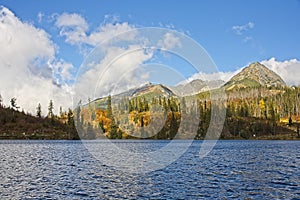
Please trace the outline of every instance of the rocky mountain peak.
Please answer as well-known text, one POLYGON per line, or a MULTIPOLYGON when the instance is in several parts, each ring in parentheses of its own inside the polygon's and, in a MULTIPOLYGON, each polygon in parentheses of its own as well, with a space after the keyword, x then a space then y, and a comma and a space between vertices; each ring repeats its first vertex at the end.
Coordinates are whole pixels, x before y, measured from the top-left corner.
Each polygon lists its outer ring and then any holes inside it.
POLYGON ((240 88, 257 87, 261 86, 266 87, 282 87, 286 86, 286 84, 279 75, 265 66, 258 62, 256 62, 249 65, 249 66, 245 68, 239 73, 232 77, 225 85, 227 89, 228 90, 236 88, 240 88))

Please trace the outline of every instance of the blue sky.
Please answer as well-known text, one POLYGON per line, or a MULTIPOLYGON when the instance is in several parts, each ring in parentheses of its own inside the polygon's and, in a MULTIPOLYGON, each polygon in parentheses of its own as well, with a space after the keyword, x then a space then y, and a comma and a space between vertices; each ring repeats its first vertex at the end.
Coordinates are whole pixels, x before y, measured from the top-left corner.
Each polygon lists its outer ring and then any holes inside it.
POLYGON ((233 0, 223 1, 219 0, 205 1, 192 0, 188 1, 175 1, 171 0, 159 1, 141 1, 137 0, 121 1, 112 0, 90 1, 92 0, 82 1, 53 0, 49 1, 15 0, 13 1, 2 1, 2 4, 11 10, 21 19, 32 23, 37 27, 43 28, 50 34, 52 39, 60 48, 59 56, 73 63, 77 66, 82 62, 82 58, 74 48, 65 44, 63 38, 59 36, 57 29, 53 28, 53 24, 47 22, 45 18, 50 16, 55 13, 60 14, 65 12, 70 13, 77 13, 81 15, 86 19, 90 26, 90 32, 98 27, 104 20, 105 15, 117 16, 121 22, 127 22, 134 25, 143 27, 152 26, 174 26, 175 29, 187 33, 205 48, 216 63, 220 70, 228 71, 240 67, 244 66, 250 62, 259 61, 273 57, 279 60, 283 60, 295 58, 299 59, 300 55, 300 2, 296 0, 290 0, 286 1, 278 0, 266 1, 268 0, 249 1, 233 0), (253 23, 254 27, 242 32, 242 35, 237 35, 232 29, 233 26, 242 26, 248 24, 249 22, 253 23), (37 14, 42 12, 44 20, 39 24, 37 14))
MULTIPOLYGON (((300 60, 300 0, 259 0, 255 1, 229 0, 225 1, 217 0, 202 1, 198 0, 180 1, 168 0, 160 1, 154 0, 150 1, 130 0, 126 1, 108 0, 88 0, 84 1, 54 0, 35 1, 31 0, 5 0, 0 2, 3 7, 0 8, 0 43, 2 47, 0 58, 0 69, 2 73, 0 84, 0 94, 9 98, 14 96, 20 99, 30 94, 32 95, 19 103, 32 110, 37 106, 32 104, 32 98, 45 104, 51 98, 58 102, 66 98, 68 92, 72 91, 72 84, 79 68, 88 53, 95 47, 97 43, 116 33, 142 27, 156 27, 169 28, 184 33, 203 46, 216 64, 220 72, 217 76, 226 81, 241 68, 253 62, 261 62, 279 74, 290 85, 300 85, 300 60)), ((212 74, 197 74, 197 72, 184 67, 186 63, 175 58, 167 59, 163 56, 159 57, 166 65, 172 65, 189 80, 203 77, 209 80, 217 77, 212 74)), ((133 64, 142 64, 150 60, 152 55, 147 54, 137 54, 138 59, 133 64)))

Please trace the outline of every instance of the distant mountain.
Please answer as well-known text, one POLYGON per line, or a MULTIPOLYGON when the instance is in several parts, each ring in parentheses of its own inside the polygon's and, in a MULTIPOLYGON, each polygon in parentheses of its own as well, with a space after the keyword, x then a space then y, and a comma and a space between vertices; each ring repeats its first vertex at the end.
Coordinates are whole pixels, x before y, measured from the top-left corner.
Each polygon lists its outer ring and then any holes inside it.
MULTIPOLYGON (((157 97, 161 96, 162 97, 177 97, 177 95, 169 88, 168 87, 161 84, 156 84, 148 83, 141 86, 133 88, 119 94, 113 95, 112 94, 112 99, 114 103, 119 103, 117 102, 122 101, 123 98, 129 98, 140 97, 142 96, 148 99, 150 99, 153 97, 157 98, 157 97)), ((92 102, 100 108, 106 108, 107 98, 108 97, 102 97, 104 98, 100 98, 96 99, 92 102)))
POLYGON ((176 86, 170 87, 171 89, 176 95, 181 96, 186 96, 195 94, 213 89, 217 88, 223 85, 225 82, 221 80, 208 81, 204 81, 199 79, 196 79, 188 83, 182 84, 176 86))
MULTIPOLYGON (((129 98, 138 97, 143 96, 149 99, 153 97, 159 97, 157 96, 166 97, 174 97, 194 95, 224 86, 226 90, 230 90, 243 88, 260 87, 272 87, 270 86, 280 87, 287 86, 280 76, 260 63, 256 62, 243 69, 242 71, 234 76, 226 83, 223 80, 205 81, 198 79, 194 80, 188 83, 181 84, 176 86, 167 86, 160 84, 156 84, 148 83, 141 86, 130 89, 117 95, 113 95, 113 99, 115 103, 122 100, 124 97, 129 98)), ((106 105, 107 97, 94 100, 97 105, 101 107, 105 107, 106 105)))
POLYGON ((226 90, 230 90, 243 88, 260 87, 260 86, 267 87, 282 87, 286 86, 286 84, 279 75, 274 72, 258 62, 251 64, 247 67, 242 70, 242 71, 231 78, 224 86, 226 90))
POLYGON ((115 97, 130 97, 147 96, 162 96, 167 97, 172 96, 176 96, 171 89, 161 84, 156 84, 148 83, 143 85, 129 90, 119 94, 115 95, 115 97))

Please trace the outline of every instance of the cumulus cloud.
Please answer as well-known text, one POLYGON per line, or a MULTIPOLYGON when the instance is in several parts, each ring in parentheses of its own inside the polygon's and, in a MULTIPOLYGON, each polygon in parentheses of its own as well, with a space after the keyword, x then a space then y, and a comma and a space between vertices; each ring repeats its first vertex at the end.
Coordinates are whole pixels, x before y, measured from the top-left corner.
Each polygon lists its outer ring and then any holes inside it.
POLYGON ((105 24, 102 26, 98 27, 98 29, 87 36, 83 42, 90 45, 95 46, 102 42, 103 42, 119 34, 127 32, 129 33, 123 36, 123 38, 118 38, 121 40, 130 40, 134 39, 135 35, 135 32, 133 32, 134 26, 132 25, 130 25, 126 22, 122 22, 124 23, 118 23, 114 24, 110 23, 109 24, 105 24))
MULTIPOLYGON (((52 65, 56 64, 55 55, 57 48, 55 45, 50 39, 49 35, 43 30, 37 28, 30 24, 23 22, 18 18, 8 9, 4 7, 0 7, 0 43, 1 47, 0 62, 0 69, 1 73, 0 78, 0 93, 8 105, 10 98, 17 97, 17 104, 22 108, 32 113, 35 113, 35 108, 39 102, 42 103, 44 115, 50 99, 54 101, 57 106, 61 105, 67 107, 68 107, 70 102, 67 97, 69 88, 66 86, 56 84, 52 76, 53 72, 52 65)), ((63 70, 66 76, 67 75, 66 71, 63 70)))
POLYGON ((294 59, 283 61, 277 61, 274 57, 267 60, 265 60, 261 62, 261 63, 265 65, 272 70, 282 77, 285 82, 289 85, 295 85, 299 86, 300 84, 300 61, 296 59, 294 59))
POLYGON ((239 70, 226 72, 222 72, 208 73, 210 74, 206 73, 200 72, 191 76, 192 77, 188 78, 188 81, 193 81, 191 80, 199 79, 207 81, 210 81, 221 80, 226 82, 230 80, 233 76, 241 71, 240 68, 239 70))
POLYGON ((253 29, 255 25, 253 22, 248 22, 247 24, 241 25, 236 25, 232 27, 233 32, 238 35, 243 35, 244 32, 250 29, 253 29))
POLYGON ((63 84, 67 83, 74 80, 74 76, 72 73, 75 69, 72 63, 67 62, 62 59, 56 61, 52 64, 50 64, 50 66, 52 70, 52 77, 55 78, 56 78, 56 83, 60 85, 63 84))
POLYGON ((84 18, 78 14, 74 13, 73 14, 63 13, 57 17, 55 24, 57 27, 61 29, 60 31, 60 35, 65 37, 67 42, 71 44, 76 44, 77 42, 81 42, 85 40, 86 36, 86 32, 88 29, 88 25, 84 18))
MULTIPOLYGON (((62 106, 65 108, 72 107, 72 99, 74 92, 74 86, 76 85, 85 97, 97 97, 120 92, 142 83, 148 78, 147 72, 142 71, 141 65, 153 57, 153 50, 144 48, 147 42, 143 37, 137 38, 137 32, 133 25, 126 23, 106 22, 93 31, 89 31, 89 25, 81 15, 64 13, 60 15, 54 14, 55 24, 60 30, 60 35, 64 37, 66 42, 72 45, 79 45, 83 44, 95 47, 98 43, 103 42, 116 35, 115 40, 109 40, 116 44, 106 43, 106 46, 101 46, 102 56, 101 61, 88 63, 87 68, 83 70, 81 75, 75 81, 74 72, 75 68, 71 63, 57 57, 58 48, 52 41, 47 33, 43 30, 21 20, 5 7, 1 7, 0 12, 0 43, 2 47, 0 57, 0 68, 1 72, 0 87, 0 94, 4 97, 6 106, 11 98, 16 97, 18 106, 34 114, 38 103, 42 103, 43 113, 47 114, 47 107, 50 99, 52 99, 57 107, 62 106), (127 47, 122 46, 123 42, 129 42, 127 47), (120 34, 128 31, 128 34, 120 34)), ((166 34, 162 39, 162 45, 169 49, 180 44, 174 36, 166 34)), ((37 16, 42 18, 42 12, 37 16)))
MULTIPOLYGON (((143 44, 139 43, 137 36, 137 32, 134 26, 127 23, 128 22, 119 23, 117 17, 106 15, 104 21, 99 27, 92 31, 88 32, 89 28, 88 24, 82 16, 74 13, 72 14, 64 13, 61 15, 56 16, 56 20, 55 24, 60 30, 60 35, 64 37, 66 42, 72 45, 88 45, 95 48, 100 43, 102 43, 101 47, 96 48, 94 51, 99 51, 95 59, 88 63, 80 70, 79 75, 76 80, 74 91, 75 91, 74 102, 81 100, 84 102, 89 98, 97 98, 103 96, 115 94, 119 93, 140 84, 147 78, 147 74, 138 73, 139 75, 136 74, 141 64, 149 59, 153 56, 152 52, 143 50, 143 44), (128 41, 132 42, 131 46, 124 47, 115 43, 128 41), (102 57, 99 62, 98 57, 102 57)), ((60 72, 64 74, 62 70, 60 72)), ((69 69, 66 70, 68 73, 69 69)))
POLYGON ((163 38, 162 40, 159 40, 158 45, 158 47, 162 48, 164 50, 171 50, 175 47, 181 47, 182 44, 181 43, 179 38, 175 36, 173 35, 175 34, 170 33, 166 33, 163 38))
POLYGON ((76 93, 74 101, 77 102, 80 100, 85 101, 89 98, 96 98, 105 96, 110 95, 118 94, 146 82, 147 77, 147 73, 143 72, 140 67, 144 62, 152 58, 154 52, 143 50, 140 45, 132 45, 127 48, 123 48, 114 46, 107 48, 103 59, 98 63, 90 63, 89 66, 91 68, 81 74, 80 74, 76 82, 75 91, 76 93))
POLYGON ((234 71, 222 72, 223 71, 212 73, 206 73, 202 72, 196 73, 191 76, 185 80, 178 83, 177 85, 184 84, 191 82, 191 81, 199 79, 199 80, 208 81, 218 81, 220 80, 226 82, 230 80, 233 76, 239 73, 242 69, 243 68, 241 68, 234 71))
MULTIPOLYGON (((104 22, 96 29, 88 32, 89 28, 85 19, 81 16, 77 14, 69 14, 65 13, 56 17, 55 25, 61 29, 61 36, 65 37, 65 41, 72 45, 88 45, 97 49, 93 51, 99 51, 97 56, 102 58, 96 61, 94 60, 89 63, 84 64, 85 69, 82 69, 76 81, 74 103, 80 100, 85 101, 89 98, 95 98, 103 96, 116 94, 141 84, 147 81, 148 76, 147 72, 143 71, 141 65, 153 57, 153 49, 145 49, 148 41, 134 26, 126 22, 120 23, 118 17, 109 16, 105 16, 104 22), (69 17, 71 22, 66 22, 69 17), (97 46, 101 42, 101 48, 97 46), (78 22, 73 21, 78 19, 78 22)), ((165 33, 154 45, 165 50, 172 50, 173 48, 181 46, 180 38, 175 37, 174 33, 165 33)))
MULTIPOLYGON (((103 42, 108 39, 118 34, 125 32, 131 31, 135 26, 129 25, 127 22, 119 23, 115 21, 119 18, 106 15, 105 18, 105 23, 101 25, 95 30, 90 33, 87 32, 89 28, 88 24, 85 19, 85 18, 78 14, 74 13, 71 14, 67 13, 63 13, 63 14, 56 16, 56 21, 55 23, 56 27, 60 28, 60 35, 64 37, 66 42, 73 45, 87 44, 88 45, 95 46, 101 42, 103 42)), ((124 39, 130 40, 135 34, 128 34, 124 39)))

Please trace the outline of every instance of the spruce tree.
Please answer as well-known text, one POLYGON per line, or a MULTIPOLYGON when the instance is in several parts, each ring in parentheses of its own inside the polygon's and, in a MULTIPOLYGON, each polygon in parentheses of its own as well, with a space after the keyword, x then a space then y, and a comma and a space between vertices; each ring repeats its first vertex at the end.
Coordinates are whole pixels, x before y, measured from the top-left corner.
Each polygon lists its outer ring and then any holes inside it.
POLYGON ((54 116, 53 109, 54 107, 53 102, 54 101, 50 100, 48 108, 48 118, 52 119, 51 120, 52 123, 54 120, 54 116))
POLYGON ((39 103, 36 109, 37 109, 36 116, 39 118, 41 118, 41 104, 39 103))

